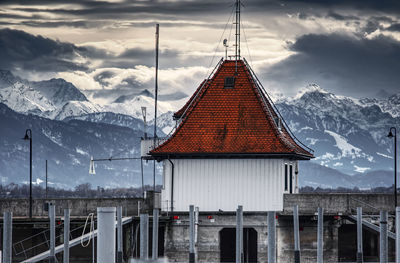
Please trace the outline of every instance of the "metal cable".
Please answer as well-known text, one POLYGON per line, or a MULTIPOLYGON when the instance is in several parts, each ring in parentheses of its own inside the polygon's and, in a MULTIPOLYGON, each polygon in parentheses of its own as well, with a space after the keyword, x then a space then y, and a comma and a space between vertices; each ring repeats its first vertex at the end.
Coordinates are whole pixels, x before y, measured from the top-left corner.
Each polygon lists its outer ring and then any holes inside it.
POLYGON ((208 67, 208 70, 206 76, 209 75, 208 73, 211 67, 211 66, 213 63, 217 52, 222 39, 226 30, 228 24, 232 16, 234 10, 233 6, 232 9, 230 13, 230 15, 226 24, 225 25, 224 29, 219 40, 215 49, 214 54, 210 63, 208 67))

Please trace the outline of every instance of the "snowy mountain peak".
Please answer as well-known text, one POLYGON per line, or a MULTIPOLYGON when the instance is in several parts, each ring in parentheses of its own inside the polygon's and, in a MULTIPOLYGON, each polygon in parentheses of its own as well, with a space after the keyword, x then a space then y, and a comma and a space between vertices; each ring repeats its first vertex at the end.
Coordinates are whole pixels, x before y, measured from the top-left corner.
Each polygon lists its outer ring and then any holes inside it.
POLYGON ((116 103, 124 103, 133 100, 139 95, 139 96, 143 96, 151 98, 154 98, 153 94, 148 90, 146 89, 137 94, 122 95, 120 96, 113 102, 116 103))
POLYGON ((55 104, 60 105, 64 104, 70 101, 88 101, 84 94, 71 83, 66 81, 63 79, 53 79, 55 78, 49 80, 37 82, 32 82, 31 85, 33 88, 37 90, 45 96, 55 104))
POLYGON ((330 93, 319 86, 318 84, 313 83, 308 85, 299 91, 298 93, 294 98, 294 99, 298 99, 302 97, 303 95, 311 93, 315 93, 330 94, 330 93))

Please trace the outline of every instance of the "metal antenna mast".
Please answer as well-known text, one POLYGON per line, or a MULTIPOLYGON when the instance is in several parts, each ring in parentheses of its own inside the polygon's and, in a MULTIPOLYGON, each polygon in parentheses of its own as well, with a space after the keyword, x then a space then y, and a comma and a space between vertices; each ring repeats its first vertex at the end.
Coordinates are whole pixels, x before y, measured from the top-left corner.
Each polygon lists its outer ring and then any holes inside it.
POLYGON ((235 30, 236 28, 235 36, 235 71, 237 74, 237 62, 240 58, 240 12, 241 2, 240 0, 236 0, 236 4, 235 2, 236 8, 235 30))
MULTIPOLYGON (((154 130, 154 148, 156 147, 157 135, 157 108, 158 88, 158 61, 159 41, 159 24, 156 24, 156 54, 155 77, 155 101, 154 130)), ((155 186, 156 162, 154 159, 153 176, 153 190, 155 193, 155 186)))

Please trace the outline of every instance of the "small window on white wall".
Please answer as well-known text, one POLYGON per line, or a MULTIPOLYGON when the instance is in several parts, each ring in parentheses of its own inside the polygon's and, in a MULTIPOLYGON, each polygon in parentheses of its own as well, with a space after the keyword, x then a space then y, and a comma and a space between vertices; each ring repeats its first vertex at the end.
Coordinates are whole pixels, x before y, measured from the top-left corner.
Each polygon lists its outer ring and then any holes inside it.
POLYGON ((284 174, 284 191, 288 191, 288 166, 286 163, 284 169, 285 169, 284 174))
POLYGON ((289 186, 290 192, 291 193, 293 193, 293 167, 294 166, 290 165, 289 170, 289 174, 290 178, 289 183, 290 181, 290 188, 289 186))
POLYGON ((162 190, 165 190, 165 184, 166 168, 166 162, 163 162, 163 166, 162 179, 162 190))

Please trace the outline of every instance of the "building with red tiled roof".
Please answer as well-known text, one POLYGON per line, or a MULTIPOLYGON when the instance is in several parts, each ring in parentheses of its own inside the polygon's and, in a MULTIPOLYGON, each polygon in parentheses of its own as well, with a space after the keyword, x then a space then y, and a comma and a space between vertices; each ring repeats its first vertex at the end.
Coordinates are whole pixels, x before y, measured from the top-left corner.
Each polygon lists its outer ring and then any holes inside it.
POLYGON ((298 193, 298 160, 308 160, 314 157, 312 151, 296 139, 287 126, 250 67, 245 60, 221 60, 208 79, 204 80, 184 106, 173 115, 178 124, 172 135, 147 153, 147 158, 153 158, 164 163, 162 199, 163 210, 186 211, 189 205, 199 206, 203 211, 234 211, 239 203, 248 211, 280 211, 283 207, 283 193, 298 193))
POLYGON ((226 60, 221 62, 212 78, 203 82, 183 108, 174 114, 174 118, 180 120, 179 126, 169 139, 149 153, 157 159, 176 158, 284 158, 282 157, 301 160, 313 158, 313 154, 299 145, 291 135, 265 95, 258 86, 249 69, 243 60, 236 61, 226 60), (226 82, 234 81, 230 84, 226 82))

